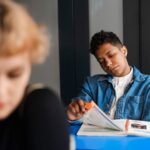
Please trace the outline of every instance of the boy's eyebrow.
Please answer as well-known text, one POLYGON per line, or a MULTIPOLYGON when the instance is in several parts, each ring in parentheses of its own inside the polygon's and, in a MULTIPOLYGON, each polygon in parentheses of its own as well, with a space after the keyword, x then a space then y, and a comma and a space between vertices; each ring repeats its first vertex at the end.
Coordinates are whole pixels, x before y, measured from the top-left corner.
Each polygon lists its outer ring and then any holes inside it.
POLYGON ((113 48, 107 52, 106 51, 106 55, 112 52, 113 50, 114 52, 114 48, 113 48))

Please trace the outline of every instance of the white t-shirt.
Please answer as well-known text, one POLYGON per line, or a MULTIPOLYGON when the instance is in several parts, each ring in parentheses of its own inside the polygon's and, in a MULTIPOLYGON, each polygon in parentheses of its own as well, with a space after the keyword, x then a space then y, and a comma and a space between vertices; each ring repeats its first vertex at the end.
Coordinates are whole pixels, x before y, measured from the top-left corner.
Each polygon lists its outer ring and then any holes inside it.
POLYGON ((113 101, 112 106, 109 113, 110 117, 113 119, 115 114, 116 108, 117 103, 119 98, 123 95, 126 88, 131 81, 133 77, 133 69, 132 67, 130 73, 125 76, 121 77, 113 77, 112 83, 115 91, 115 95, 116 95, 113 101))

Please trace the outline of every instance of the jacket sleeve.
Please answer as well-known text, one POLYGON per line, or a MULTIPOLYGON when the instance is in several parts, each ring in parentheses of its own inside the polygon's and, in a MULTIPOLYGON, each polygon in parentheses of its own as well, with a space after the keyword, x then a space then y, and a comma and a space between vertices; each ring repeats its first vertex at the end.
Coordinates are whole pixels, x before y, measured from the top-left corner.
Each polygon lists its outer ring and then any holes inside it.
POLYGON ((146 90, 146 94, 144 95, 146 95, 144 100, 145 102, 144 103, 142 116, 141 120, 148 121, 150 121, 150 87, 146 90))
POLYGON ((91 102, 89 101, 93 100, 93 92, 92 92, 94 88, 95 85, 97 85, 93 83, 93 81, 92 77, 87 77, 84 81, 84 83, 83 83, 77 96, 71 99, 74 101, 75 100, 81 99, 87 102, 91 102))

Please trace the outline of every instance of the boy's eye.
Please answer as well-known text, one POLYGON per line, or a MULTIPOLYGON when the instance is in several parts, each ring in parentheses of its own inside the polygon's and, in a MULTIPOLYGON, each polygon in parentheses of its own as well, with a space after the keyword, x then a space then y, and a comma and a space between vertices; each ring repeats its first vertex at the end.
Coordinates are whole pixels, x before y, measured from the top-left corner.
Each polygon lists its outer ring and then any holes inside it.
POLYGON ((115 56, 116 53, 114 52, 112 52, 108 54, 108 57, 111 58, 111 57, 115 56))

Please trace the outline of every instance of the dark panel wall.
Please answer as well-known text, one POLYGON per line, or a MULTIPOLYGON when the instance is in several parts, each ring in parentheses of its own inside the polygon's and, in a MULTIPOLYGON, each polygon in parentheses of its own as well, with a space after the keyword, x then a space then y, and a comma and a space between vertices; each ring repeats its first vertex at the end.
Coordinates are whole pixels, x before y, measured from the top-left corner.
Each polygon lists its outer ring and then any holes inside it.
POLYGON ((123 7, 124 19, 123 17, 124 25, 124 41, 127 46, 129 50, 129 54, 128 56, 129 62, 130 62, 138 67, 143 73, 150 74, 150 30, 150 20, 149 16, 150 12, 150 1, 148 0, 124 0, 123 3, 123 7))
POLYGON ((88 48, 89 42, 89 30, 88 1, 86 0, 69 0, 63 1, 65 0, 60 0, 58 1, 59 23, 59 46, 60 54, 59 52, 60 58, 60 78, 61 92, 61 96, 66 104, 70 103, 71 98, 77 95, 78 91, 79 88, 83 81, 84 77, 85 77, 90 74, 89 73, 89 52, 88 48))
POLYGON ((141 0, 141 6, 140 4, 141 8, 141 32, 142 30, 141 35, 141 68, 144 73, 150 74, 150 1, 148 0, 141 0))
POLYGON ((140 23, 139 25, 140 17, 139 0, 123 0, 123 35, 124 43, 127 47, 128 51, 128 60, 131 65, 134 65, 138 67, 139 68, 141 68, 140 63, 140 23))

